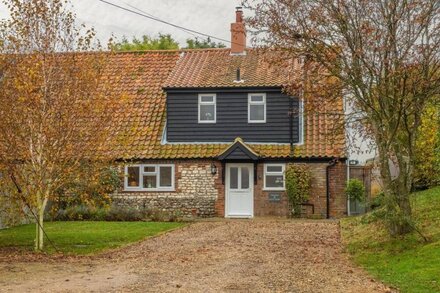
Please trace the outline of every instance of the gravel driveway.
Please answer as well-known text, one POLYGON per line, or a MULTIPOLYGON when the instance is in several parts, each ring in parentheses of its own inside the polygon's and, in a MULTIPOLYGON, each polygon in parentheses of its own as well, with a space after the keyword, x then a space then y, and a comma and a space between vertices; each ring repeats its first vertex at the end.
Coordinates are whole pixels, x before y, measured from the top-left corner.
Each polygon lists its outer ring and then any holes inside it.
POLYGON ((22 263, 14 261, 0 262, 0 291, 57 291, 180 292, 381 292, 390 292, 388 288, 372 279, 362 270, 353 266, 341 249, 338 222, 318 221, 298 221, 258 219, 256 220, 230 220, 199 222, 161 236, 149 239, 114 252, 103 254, 98 257, 67 260, 54 260, 42 262, 22 263))

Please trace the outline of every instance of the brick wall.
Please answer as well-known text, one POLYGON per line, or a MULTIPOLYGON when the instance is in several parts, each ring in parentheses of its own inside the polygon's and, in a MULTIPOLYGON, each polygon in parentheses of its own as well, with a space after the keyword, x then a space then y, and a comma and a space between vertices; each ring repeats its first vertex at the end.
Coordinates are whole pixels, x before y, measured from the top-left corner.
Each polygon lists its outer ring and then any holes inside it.
POLYGON ((224 217, 225 215, 225 186, 223 183, 224 174, 225 170, 220 162, 215 162, 218 171, 217 173, 218 175, 215 181, 215 185, 218 192, 218 196, 215 205, 216 216, 220 217, 224 217))
POLYGON ((345 163, 339 162, 334 166, 330 167, 330 180, 329 184, 330 194, 330 217, 340 218, 347 215, 347 199, 344 192, 346 184, 347 176, 347 167, 345 163))
MULTIPOLYGON (((311 181, 311 190, 309 199, 309 203, 312 203, 314 206, 314 216, 325 218, 327 213, 326 198, 326 188, 327 190, 326 181, 326 171, 327 163, 310 163, 308 165, 310 169, 312 176, 311 181)), ((307 211, 307 216, 312 214, 310 209, 308 206, 307 211)))
POLYGON ((288 215, 288 199, 286 193, 282 191, 272 191, 264 190, 264 164, 260 163, 257 167, 257 184, 254 188, 254 216, 280 216, 284 217, 288 215), (269 194, 271 193, 280 194, 281 196, 280 201, 269 201, 269 194))
MULTIPOLYGON (((255 216, 288 216, 289 212, 288 198, 285 192, 271 191, 264 190, 264 164, 258 164, 257 170, 258 182, 255 187, 254 198, 254 208, 255 216), (281 193, 281 201, 272 203, 269 199, 269 193, 281 193)), ((346 199, 344 192, 346 181, 346 167, 345 163, 338 162, 335 166, 330 167, 329 171, 330 179, 329 185, 330 189, 330 217, 341 217, 346 215, 347 205, 346 199)), ((326 194, 327 185, 326 180, 326 171, 327 163, 307 163, 312 175, 311 190, 308 202, 314 205, 314 216, 325 218, 327 213, 326 194)), ((308 216, 312 216, 312 206, 304 206, 303 211, 308 216)))

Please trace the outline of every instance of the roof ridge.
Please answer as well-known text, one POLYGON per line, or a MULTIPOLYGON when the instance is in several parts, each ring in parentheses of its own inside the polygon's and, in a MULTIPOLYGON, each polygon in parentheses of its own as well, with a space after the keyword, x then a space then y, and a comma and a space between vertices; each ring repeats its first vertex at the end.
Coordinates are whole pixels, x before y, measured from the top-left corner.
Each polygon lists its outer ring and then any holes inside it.
MULTIPOLYGON (((185 48, 182 48, 178 49, 168 49, 162 50, 158 49, 150 50, 142 50, 122 51, 115 51, 116 54, 131 53, 175 53, 190 52, 194 52, 215 51, 225 51, 232 50, 229 48, 197 48, 191 49, 185 48)), ((106 51, 109 52, 111 51, 106 51)))

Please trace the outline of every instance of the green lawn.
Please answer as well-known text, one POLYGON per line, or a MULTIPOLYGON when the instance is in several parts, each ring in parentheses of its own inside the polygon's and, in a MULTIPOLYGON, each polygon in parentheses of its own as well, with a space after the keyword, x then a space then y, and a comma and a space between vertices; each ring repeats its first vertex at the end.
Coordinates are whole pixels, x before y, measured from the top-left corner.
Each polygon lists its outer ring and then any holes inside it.
MULTIPOLYGON (((87 254, 99 252, 106 249, 115 248, 123 245, 141 240, 147 237, 156 235, 162 232, 184 226, 184 223, 168 222, 102 222, 78 221, 76 222, 49 222, 45 223, 45 229, 49 237, 58 249, 64 253, 69 254, 87 254)), ((32 250, 35 232, 35 224, 29 224, 2 230, 0 230, 0 249, 3 247, 11 247, 26 250, 32 250)), ((46 251, 50 253, 56 252, 45 238, 45 243, 46 251)))
POLYGON ((412 199, 414 215, 423 234, 429 238, 429 243, 422 242, 420 235, 413 234, 397 239, 390 238, 385 229, 378 223, 367 223, 360 217, 342 219, 341 224, 342 236, 348 250, 352 254, 355 261, 376 277, 388 284, 397 287, 403 292, 440 292, 440 186, 432 189, 412 194, 412 199))

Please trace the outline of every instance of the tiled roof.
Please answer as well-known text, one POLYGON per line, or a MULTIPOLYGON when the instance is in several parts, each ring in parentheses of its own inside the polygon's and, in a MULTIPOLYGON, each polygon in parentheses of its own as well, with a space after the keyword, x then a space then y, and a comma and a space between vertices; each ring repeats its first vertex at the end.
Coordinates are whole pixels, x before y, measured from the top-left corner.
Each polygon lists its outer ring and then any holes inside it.
POLYGON ((165 83, 165 87, 174 88, 213 87, 247 87, 270 86, 283 86, 286 82, 288 75, 293 73, 288 70, 294 71, 295 66, 287 66, 283 68, 273 68, 265 57, 256 50, 251 49, 247 49, 245 55, 230 55, 230 49, 224 49, 211 49, 182 51, 182 56, 168 78, 165 83), (236 78, 236 74, 238 67, 240 70, 241 82, 235 82, 236 78))
MULTIPOLYGON (((166 97, 163 87, 221 87, 254 86, 282 86, 283 80, 276 74, 272 74, 274 69, 268 69, 268 65, 262 61, 262 57, 250 50, 246 56, 230 56, 228 49, 202 49, 189 51, 152 51, 119 53, 111 55, 105 77, 112 82, 112 90, 116 93, 123 93, 128 99, 128 106, 114 115, 118 118, 112 127, 113 131, 108 140, 107 149, 115 159, 167 159, 190 158, 214 158, 227 148, 229 144, 169 144, 163 143, 163 137, 166 115, 166 97), (241 68, 242 77, 245 83, 233 83, 237 65, 241 68)), ((314 157, 321 157, 344 156, 344 147, 345 143, 343 133, 337 137, 325 135, 325 131, 331 132, 334 125, 335 117, 328 115, 309 114, 305 116, 305 129, 304 144, 294 147, 294 156, 303 158, 314 157)), ((263 158, 288 158, 291 154, 290 146, 286 144, 254 144, 250 147, 263 158)), ((342 102, 331 107, 332 112, 342 112, 342 102)))

